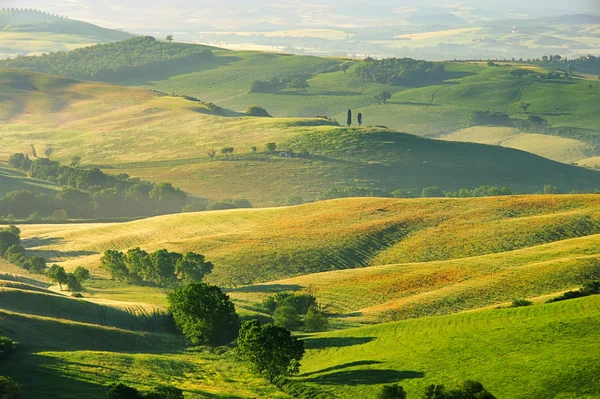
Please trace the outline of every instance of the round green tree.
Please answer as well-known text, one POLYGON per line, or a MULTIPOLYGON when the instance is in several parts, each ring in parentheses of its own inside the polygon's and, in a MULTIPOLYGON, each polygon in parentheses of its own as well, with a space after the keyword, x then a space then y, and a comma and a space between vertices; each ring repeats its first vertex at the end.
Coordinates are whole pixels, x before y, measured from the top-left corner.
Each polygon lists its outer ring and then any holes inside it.
POLYGON ((277 377, 295 374, 299 372, 300 362, 304 354, 304 346, 303 342, 292 336, 289 330, 271 324, 261 325, 258 320, 252 320, 244 323, 241 328, 237 342, 237 350, 241 359, 249 363, 253 370, 263 376, 271 382, 277 377))
POLYGON ((239 318, 235 311, 235 307, 228 296, 217 287, 201 283, 194 283, 174 291, 168 295, 169 309, 173 317, 175 324, 193 345, 222 345, 230 343, 236 336, 239 325, 239 318))

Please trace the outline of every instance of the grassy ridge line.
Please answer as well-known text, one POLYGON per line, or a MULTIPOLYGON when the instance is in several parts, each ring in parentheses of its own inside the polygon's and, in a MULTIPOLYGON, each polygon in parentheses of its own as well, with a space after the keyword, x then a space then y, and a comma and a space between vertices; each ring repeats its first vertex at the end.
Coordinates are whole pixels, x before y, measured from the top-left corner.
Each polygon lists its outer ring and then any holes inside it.
POLYGON ((529 298, 547 295, 579 286, 587 279, 600 277, 600 235, 592 235, 503 253, 437 262, 375 266, 367 268, 320 273, 229 290, 229 294, 239 302, 241 306, 249 309, 256 308, 265 297, 279 291, 313 291, 326 311, 343 316, 344 322, 377 322, 460 312, 505 303, 517 298, 529 298))
POLYGON ((86 163, 125 166, 131 169, 108 169, 110 173, 126 173, 154 181, 169 181, 194 195, 214 199, 245 197, 258 206, 280 205, 292 193, 308 200, 314 199, 322 188, 359 185, 392 191, 401 188, 420 189, 425 186, 442 186, 446 189, 472 188, 485 184, 511 187, 518 192, 536 192, 548 183, 568 190, 596 189, 600 184, 599 173, 545 160, 523 152, 488 146, 427 140, 379 128, 348 129, 335 126, 323 119, 282 119, 214 116, 207 105, 181 98, 167 97, 143 90, 74 81, 50 76, 3 69, 0 73, 0 87, 6 87, 9 100, 0 105, 0 117, 11 122, 0 127, 0 142, 8 151, 29 152, 31 143, 41 152, 48 147, 55 149, 52 156, 67 163, 73 155, 80 155, 86 163), (279 143, 280 148, 310 151, 314 156, 292 159, 247 159, 253 145, 261 150, 267 142, 279 143), (176 165, 173 160, 196 160, 210 148, 217 148, 234 146, 241 159, 224 160, 176 165))
POLYGON ((596 355, 600 349, 600 296, 554 304, 514 309, 492 310, 455 315, 420 319, 317 335, 305 341, 309 349, 299 380, 325 388, 330 388, 342 398, 372 397, 378 388, 378 384, 398 382, 406 388, 410 397, 418 397, 427 385, 435 383, 453 385, 464 379, 480 380, 493 394, 506 399, 563 398, 596 398, 600 396, 600 381, 595 377, 599 370, 596 355))

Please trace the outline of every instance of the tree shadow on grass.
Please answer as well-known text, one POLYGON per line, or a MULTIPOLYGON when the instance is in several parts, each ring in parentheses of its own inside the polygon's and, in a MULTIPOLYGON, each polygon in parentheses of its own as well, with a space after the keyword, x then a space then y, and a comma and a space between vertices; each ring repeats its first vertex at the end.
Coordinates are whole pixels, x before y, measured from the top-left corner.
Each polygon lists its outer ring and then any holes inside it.
POLYGON ((290 284, 265 284, 263 285, 246 286, 244 287, 227 289, 226 292, 251 293, 274 293, 290 291, 296 292, 302 290, 303 288, 302 286, 290 284))
POLYGON ((348 386, 367 385, 373 385, 399 382, 408 379, 424 378, 424 372, 406 371, 402 371, 386 369, 380 370, 350 370, 337 372, 306 379, 303 381, 323 385, 344 385, 348 386))
POLYGON ((382 364, 383 362, 379 361, 365 360, 363 361, 357 361, 343 364, 316 371, 309 373, 305 373, 299 376, 302 377, 308 377, 317 374, 328 373, 332 371, 335 371, 354 367, 363 366, 382 364))
POLYGON ((101 398, 106 397, 107 387, 98 384, 80 380, 64 375, 59 371, 67 365, 65 361, 52 357, 28 353, 20 353, 13 357, 4 365, 0 368, 1 374, 12 378, 20 384, 23 398, 39 398, 52 399, 81 398, 85 397, 92 398, 101 398))
POLYGON ((374 337, 347 337, 343 338, 309 338, 304 340, 304 345, 306 349, 314 349, 337 348, 346 347, 365 344, 370 342, 374 340, 374 337))

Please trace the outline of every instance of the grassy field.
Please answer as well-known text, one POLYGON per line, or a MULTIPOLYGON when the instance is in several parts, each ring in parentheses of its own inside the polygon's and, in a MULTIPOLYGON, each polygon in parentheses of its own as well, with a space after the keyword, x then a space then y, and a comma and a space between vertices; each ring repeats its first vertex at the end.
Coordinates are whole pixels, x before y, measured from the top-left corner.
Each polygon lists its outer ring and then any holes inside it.
MULTIPOLYGON (((186 398, 285 398, 289 397, 249 373, 245 367, 237 362, 227 350, 213 351, 209 348, 186 349, 182 337, 175 333, 163 310, 159 311, 151 305, 112 301, 110 305, 84 299, 75 299, 44 290, 45 282, 15 275, 0 275, 0 332, 19 342, 19 352, 0 368, 2 375, 10 376, 23 384, 23 398, 105 398, 106 386, 118 380, 145 391, 161 384, 175 385, 186 391, 186 398), (148 314, 151 309, 159 313, 148 314), (31 285, 18 280, 38 284, 31 285)), ((7 265, 1 264, 0 269, 5 270, 7 265)))
POLYGON ((229 290, 245 312, 254 312, 257 303, 270 293, 283 290, 298 291, 316 290, 320 299, 330 312, 348 316, 359 311, 347 322, 398 319, 466 310, 510 301, 515 296, 534 297, 569 289, 582 283, 586 276, 597 274, 598 235, 600 231, 598 200, 595 195, 579 196, 564 195, 471 199, 427 199, 403 200, 381 199, 349 199, 315 203, 298 207, 207 212, 165 216, 121 224, 21 225, 23 242, 31 254, 40 255, 71 270, 80 265, 90 268, 95 279, 88 282, 86 295, 92 298, 151 303, 164 307, 164 291, 156 288, 127 286, 107 280, 106 272, 98 267, 101 254, 108 249, 126 250, 138 246, 150 251, 162 248, 180 252, 191 251, 202 253, 216 265, 208 281, 233 288, 229 290), (260 282, 266 284, 247 287, 238 286, 260 282), (335 270, 345 270, 328 274, 313 274, 335 270))
POLYGON ((515 309, 491 310, 448 316, 420 319, 317 335, 304 341, 309 349, 299 380, 333 392, 339 398, 374 398, 380 383, 400 383, 408 392, 410 398, 418 398, 428 384, 443 384, 450 387, 465 379, 481 381, 487 389, 498 397, 507 399, 562 398, 594 399, 600 397, 600 381, 597 376, 598 370, 597 354, 599 350, 600 297, 596 296, 554 304, 515 309))
MULTIPOLYGON (((547 305, 536 305, 529 308, 489 310, 436 317, 428 317, 394 323, 304 336, 308 352, 296 381, 315 386, 336 398, 356 397, 373 398, 381 384, 400 383, 408 390, 410 397, 417 397, 428 384, 441 383, 451 386, 465 379, 480 380, 492 393, 503 398, 600 398, 600 382, 597 378, 598 324, 600 313, 600 297, 595 296, 547 305)), ((18 353, 0 368, 3 375, 11 376, 22 384, 25 399, 43 396, 47 398, 77 398, 104 397, 107 384, 119 381, 146 391, 159 384, 171 384, 183 389, 189 398, 289 398, 253 375, 225 349, 193 348, 186 350, 177 335, 117 328, 65 319, 51 307, 39 308, 36 298, 29 298, 20 305, 19 313, 2 308, 0 312, 0 326, 3 334, 18 338, 21 345, 18 353)), ((37 290, 28 291, 22 282, 20 296, 37 295, 37 290)), ((112 320, 116 313, 106 312, 107 320, 112 320)), ((83 302, 64 296, 64 301, 83 302)), ((3 304, 6 288, 0 294, 3 304)), ((90 309, 90 321, 95 312, 90 309)))
POLYGON ((54 158, 67 162, 75 155, 82 157, 84 163, 104 166, 110 173, 123 173, 157 182, 170 182, 196 196, 212 199, 246 198, 258 206, 281 205, 289 195, 297 195, 308 201, 315 199, 320 190, 331 187, 362 186, 391 191, 402 188, 412 188, 419 192, 423 187, 437 185, 445 189, 474 188, 485 184, 511 187, 518 192, 538 192, 546 184, 552 184, 568 191, 600 188, 600 173, 553 162, 523 152, 484 145, 427 140, 381 128, 343 128, 323 119, 271 118, 248 117, 224 111, 227 116, 220 116, 207 104, 139 89, 80 82, 46 75, 7 70, 0 72, 0 88, 5 89, 0 104, 0 140, 5 156, 12 151, 30 153, 32 144, 39 154, 52 147, 54 158), (261 153, 265 143, 276 142, 280 149, 309 150, 310 157, 283 159, 261 153), (233 146, 236 152, 229 161, 220 156, 212 163, 206 153, 208 149, 233 146), (252 153, 253 146, 258 148, 259 153, 252 153))

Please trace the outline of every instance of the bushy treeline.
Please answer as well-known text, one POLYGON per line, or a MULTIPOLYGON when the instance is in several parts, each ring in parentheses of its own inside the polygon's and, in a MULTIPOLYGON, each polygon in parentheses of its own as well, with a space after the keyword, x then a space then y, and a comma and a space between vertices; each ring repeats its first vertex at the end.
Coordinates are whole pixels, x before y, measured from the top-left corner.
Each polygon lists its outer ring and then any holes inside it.
MULTIPOLYGON (((8 377, 0 376, 0 398, 15 399, 20 399, 20 387, 18 383, 8 377)), ((17 345, 14 341, 9 338, 4 336, 0 336, 0 366, 16 351, 17 345)))
MULTIPOLYGON (((469 380, 463 382, 456 388, 452 389, 448 389, 443 385, 431 385, 426 388, 424 394, 420 397, 423 399, 495 399, 495 396, 485 389, 483 385, 480 382, 469 380)), ((402 386, 395 384, 384 385, 379 392, 376 399, 407 399, 407 394, 402 386)))
POLYGON ((101 259, 101 266, 115 279, 133 284, 146 283, 151 283, 163 286, 169 286, 181 281, 188 283, 195 283, 200 282, 213 270, 213 264, 205 260, 204 255, 189 252, 184 255, 163 249, 150 253, 138 248, 132 248, 125 253, 114 250, 107 250, 101 259))
POLYGON ((27 255, 25 248, 21 244, 20 229, 13 225, 11 225, 0 230, 0 256, 12 263, 30 272, 40 274, 44 273, 47 267, 45 259, 40 256, 35 256, 31 257, 27 255))
POLYGON ((262 307, 265 312, 272 315, 275 326, 283 327, 289 330, 296 330, 302 327, 306 331, 313 332, 326 330, 328 326, 328 319, 319 307, 316 297, 309 294, 297 294, 281 292, 269 297, 263 301, 262 307))
POLYGON ((203 47, 186 44, 158 42, 154 37, 138 37, 118 42, 87 47, 68 52, 59 52, 27 57, 20 56, 13 59, 0 60, 0 68, 17 68, 87 80, 106 81, 112 81, 137 77, 142 73, 146 74, 161 71, 169 68, 195 64, 213 59, 212 51, 203 47))
POLYGON ((153 388, 151 391, 145 393, 141 392, 134 388, 121 383, 110 384, 107 394, 108 399, 184 399, 183 391, 172 386, 161 386, 153 388))
POLYGON ((441 197, 460 198, 499 196, 514 195, 514 191, 508 187, 500 187, 484 185, 474 189, 469 189, 465 188, 454 191, 448 191, 436 186, 426 187, 419 191, 408 189, 401 189, 390 192, 374 189, 358 187, 329 188, 321 191, 317 196, 317 200, 325 200, 338 198, 361 197, 403 198, 415 198, 419 197, 426 198, 437 198, 441 197))
POLYGON ((298 90, 306 90, 309 86, 308 80, 311 75, 288 75, 280 78, 275 77, 267 81, 256 80, 251 84, 250 93, 271 93, 288 88, 298 90))
POLYGON ((600 294, 600 281, 592 281, 583 285, 579 290, 575 291, 569 291, 558 297, 554 298, 548 300, 547 303, 551 303, 556 302, 583 297, 600 294))
POLYGON ((62 165, 58 162, 45 158, 40 158, 33 161, 23 154, 14 154, 8 159, 9 166, 27 171, 30 177, 57 183, 66 187, 53 198, 43 194, 37 195, 24 190, 7 193, 0 200, 0 214, 23 218, 36 213, 40 216, 53 216, 57 218, 132 217, 154 215, 180 212, 187 202, 187 194, 168 183, 157 184, 130 177, 126 174, 116 175, 109 175, 96 168, 88 168, 80 166, 62 165))
POLYGON ((426 61, 420 61, 409 58, 392 58, 377 60, 368 57, 355 71, 356 75, 361 79, 367 81, 382 84, 389 84, 393 86, 415 86, 437 82, 444 79, 446 75, 445 66, 443 63, 437 63, 426 61))

